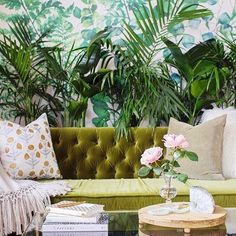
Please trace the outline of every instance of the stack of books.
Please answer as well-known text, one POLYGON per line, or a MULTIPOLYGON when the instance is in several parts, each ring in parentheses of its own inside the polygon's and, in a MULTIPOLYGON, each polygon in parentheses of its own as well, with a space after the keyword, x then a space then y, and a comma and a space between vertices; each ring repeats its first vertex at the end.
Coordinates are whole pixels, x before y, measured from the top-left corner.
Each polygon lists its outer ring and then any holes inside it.
POLYGON ((85 203, 80 203, 72 201, 63 201, 59 203, 54 204, 47 208, 47 212, 46 218, 42 226, 42 231, 44 236, 63 235, 71 236, 76 235, 76 232, 80 232, 80 234, 85 231, 85 235, 95 235, 104 236, 108 235, 108 214, 103 211, 104 205, 85 203), (95 234, 91 232, 97 233, 95 234))

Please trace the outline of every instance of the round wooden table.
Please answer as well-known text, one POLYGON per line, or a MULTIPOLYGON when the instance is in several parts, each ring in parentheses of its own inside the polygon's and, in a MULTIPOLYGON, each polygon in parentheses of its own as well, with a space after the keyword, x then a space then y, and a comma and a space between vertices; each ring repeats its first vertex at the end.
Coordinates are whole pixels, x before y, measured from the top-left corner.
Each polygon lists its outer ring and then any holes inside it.
MULTIPOLYGON (((155 215, 150 213, 150 211, 158 211, 158 208, 165 206, 165 204, 158 204, 142 208, 138 211, 139 219, 139 227, 142 228, 144 223, 148 224, 165 227, 178 228, 183 228, 185 233, 190 233, 191 229, 212 227, 215 226, 220 225, 225 223, 226 213, 227 213, 225 209, 219 206, 216 206, 213 214, 203 213, 185 212, 187 213, 172 213, 165 215, 155 215)), ((184 204, 186 205, 188 203, 184 203, 178 202, 180 203, 173 203, 176 204, 184 204)))

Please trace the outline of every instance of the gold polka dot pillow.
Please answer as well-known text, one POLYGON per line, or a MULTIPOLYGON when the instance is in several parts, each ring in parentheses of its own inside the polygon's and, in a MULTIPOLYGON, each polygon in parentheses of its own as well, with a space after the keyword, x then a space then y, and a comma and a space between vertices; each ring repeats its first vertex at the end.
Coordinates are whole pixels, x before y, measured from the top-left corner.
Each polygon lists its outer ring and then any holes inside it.
POLYGON ((50 131, 48 122, 46 114, 42 114, 39 118, 26 126, 27 127, 22 127, 18 124, 13 123, 8 121, 0 121, 0 156, 3 166, 10 176, 16 179, 32 179, 39 178, 37 179, 50 178, 62 178, 60 173, 55 155, 52 144, 50 131))

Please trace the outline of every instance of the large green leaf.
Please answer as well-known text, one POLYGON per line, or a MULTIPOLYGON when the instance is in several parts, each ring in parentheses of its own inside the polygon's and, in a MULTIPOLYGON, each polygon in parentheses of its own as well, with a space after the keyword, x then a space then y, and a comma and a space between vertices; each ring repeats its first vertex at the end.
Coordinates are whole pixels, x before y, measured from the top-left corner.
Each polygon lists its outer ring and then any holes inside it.
POLYGON ((204 93, 205 93, 207 88, 208 80, 204 79, 206 80, 201 79, 203 80, 194 80, 191 84, 191 95, 192 93, 193 97, 198 98, 204 93))
POLYGON ((96 117, 92 119, 92 123, 97 127, 108 127, 107 121, 109 121, 107 119, 99 116, 100 117, 96 117))
POLYGON ((215 39, 211 39, 204 42, 201 42, 196 45, 186 52, 185 54, 192 66, 193 67, 195 67, 198 63, 199 61, 203 60, 207 60, 207 58, 214 58, 216 54, 215 55, 214 49, 216 45, 217 44, 215 39))
POLYGON ((70 101, 68 106, 67 109, 69 112, 71 116, 74 120, 78 120, 77 119, 82 117, 83 112, 86 111, 87 107, 87 101, 85 100, 81 100, 83 101, 70 101))
POLYGON ((196 77, 200 77, 210 72, 212 72, 212 70, 214 70, 216 66, 214 61, 207 60, 203 59, 200 59, 193 69, 194 76, 196 77))
POLYGON ((187 57, 183 54, 178 46, 179 45, 177 45, 166 38, 164 36, 162 39, 165 44, 166 44, 168 48, 171 52, 177 66, 180 69, 184 76, 187 81, 191 81, 193 77, 193 70, 187 57))

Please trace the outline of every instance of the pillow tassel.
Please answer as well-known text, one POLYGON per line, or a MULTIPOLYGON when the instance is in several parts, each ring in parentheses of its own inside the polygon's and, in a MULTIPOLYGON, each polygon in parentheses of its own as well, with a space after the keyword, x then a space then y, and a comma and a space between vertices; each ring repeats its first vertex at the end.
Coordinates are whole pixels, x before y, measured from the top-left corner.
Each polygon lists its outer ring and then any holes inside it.
MULTIPOLYGON (((14 200, 15 206, 14 210, 13 213, 14 211, 14 216, 13 216, 15 220, 15 231, 17 234, 21 234, 22 230, 21 229, 21 218, 20 220, 21 211, 22 207, 20 207, 20 200, 19 202, 17 198, 15 202, 14 200)), ((13 205, 14 207, 14 204, 13 205)))
POLYGON ((27 212, 25 208, 25 202, 23 197, 25 194, 21 194, 23 195, 20 197, 19 196, 20 205, 19 203, 20 211, 20 219, 22 226, 22 228, 26 229, 27 225, 28 220, 29 221, 27 217, 27 212))
POLYGON ((26 228, 32 219, 32 214, 38 212, 44 212, 46 207, 46 206, 50 204, 50 196, 56 196, 54 195, 64 194, 70 190, 70 189, 65 182, 53 183, 55 182, 43 183, 39 183, 35 181, 29 180, 14 180, 6 173, 0 161, 0 227, 0 236, 9 234, 14 233, 21 234, 26 228))
MULTIPOLYGON (((0 200, 0 226, 2 226, 3 217, 2 216, 2 203, 0 200)), ((0 235, 3 235, 3 227, 0 227, 0 235)))
POLYGON ((17 181, 18 184, 23 183, 23 187, 16 191, 8 192, 0 194, 0 235, 5 235, 16 232, 19 236, 26 228, 29 223, 32 219, 32 214, 36 212, 44 212, 47 205, 50 205, 50 196, 58 194, 63 194, 70 190, 65 183, 58 184, 52 183, 42 184, 32 181, 25 181, 17 181), (56 192, 56 194, 52 192, 55 190, 56 186, 59 187, 56 192), (29 185, 27 186, 26 182, 29 182, 29 185))

